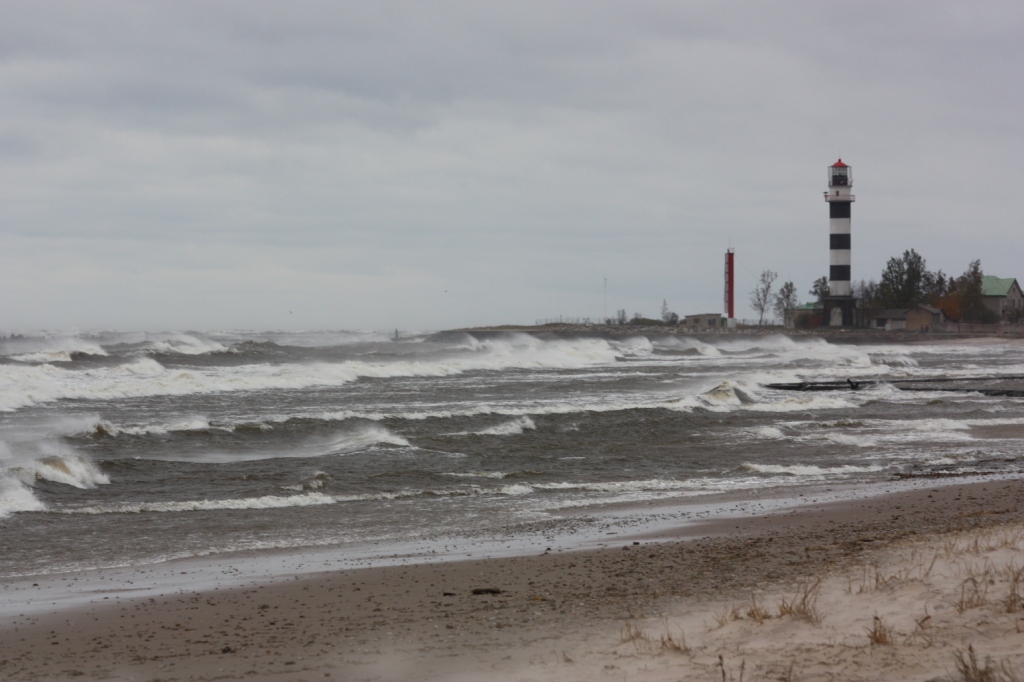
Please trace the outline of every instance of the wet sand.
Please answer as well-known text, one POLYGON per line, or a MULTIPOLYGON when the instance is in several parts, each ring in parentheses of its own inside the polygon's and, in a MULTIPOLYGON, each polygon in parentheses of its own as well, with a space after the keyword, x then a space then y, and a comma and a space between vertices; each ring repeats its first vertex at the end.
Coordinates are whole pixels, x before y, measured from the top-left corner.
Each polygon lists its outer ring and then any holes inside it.
MULTIPOLYGON (((867 499, 808 506, 771 515, 690 525, 657 538, 616 536, 606 549, 459 562, 338 571, 242 589, 187 592, 135 600, 120 599, 52 613, 19 617, 0 625, 0 678, 14 680, 86 679, 189 680, 238 679, 441 680, 501 679, 506 680, 677 679, 694 674, 717 680, 726 669, 735 677, 740 662, 708 639, 725 604, 749 601, 752 594, 773 595, 799 589, 802 579, 844 575, 889 561, 911 543, 948 543, 948 534, 1024 524, 1024 480, 994 480, 982 483, 945 485, 867 499), (689 644, 677 648, 645 638, 659 617, 684 621, 689 644), (626 620, 646 629, 643 635, 623 636, 626 620)), ((735 628, 753 627, 743 618, 721 627, 725 641, 739 651, 743 642, 766 638, 794 646, 793 667, 809 662, 812 650, 799 648, 823 631, 820 625, 774 619, 770 628, 748 632, 735 628)), ((845 669, 829 670, 820 650, 802 679, 876 679, 887 676, 859 661, 850 645, 845 669)), ((918 673, 903 674, 908 679, 930 679, 954 668, 951 649, 926 644, 916 641, 918 673)), ((783 674, 751 655, 747 679, 783 674)), ((675 620, 665 620, 659 635, 672 634, 675 620)), ((886 661, 874 648, 866 648, 868 659, 886 661)), ((969 628, 959 635, 964 647, 972 642, 969 628)))

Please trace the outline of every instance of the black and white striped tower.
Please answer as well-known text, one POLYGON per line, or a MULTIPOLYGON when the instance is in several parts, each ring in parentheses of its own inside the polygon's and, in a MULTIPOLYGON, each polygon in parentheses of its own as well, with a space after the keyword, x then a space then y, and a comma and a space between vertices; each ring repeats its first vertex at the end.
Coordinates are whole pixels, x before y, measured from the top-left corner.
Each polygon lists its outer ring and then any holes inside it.
POLYGON ((828 169, 828 189, 825 193, 825 201, 829 204, 830 227, 830 249, 829 296, 824 302, 825 323, 831 326, 852 326, 854 322, 854 313, 856 305, 851 286, 851 206, 856 197, 851 193, 852 182, 852 168, 840 159, 828 169))

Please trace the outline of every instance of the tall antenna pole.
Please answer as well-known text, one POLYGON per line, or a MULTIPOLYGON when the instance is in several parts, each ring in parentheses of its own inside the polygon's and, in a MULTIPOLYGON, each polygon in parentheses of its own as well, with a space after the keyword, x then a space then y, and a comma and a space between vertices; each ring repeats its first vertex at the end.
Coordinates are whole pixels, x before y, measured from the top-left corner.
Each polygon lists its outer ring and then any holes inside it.
POLYGON ((604 279, 604 302, 602 323, 608 320, 607 311, 607 276, 604 279))

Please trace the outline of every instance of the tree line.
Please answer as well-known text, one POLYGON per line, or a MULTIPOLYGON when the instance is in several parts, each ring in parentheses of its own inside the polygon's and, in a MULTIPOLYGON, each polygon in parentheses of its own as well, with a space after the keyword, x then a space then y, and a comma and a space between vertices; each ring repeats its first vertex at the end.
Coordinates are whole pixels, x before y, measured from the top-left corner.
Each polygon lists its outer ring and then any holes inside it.
MULTIPOLYGON (((853 284, 853 292, 860 308, 902 309, 928 305, 942 310, 946 317, 954 321, 977 323, 999 322, 997 314, 984 305, 982 285, 983 271, 979 260, 972 261, 961 276, 948 276, 940 270, 930 272, 924 258, 911 248, 901 256, 890 258, 882 272, 879 280, 861 280, 853 284)), ((785 311, 798 305, 795 285, 790 281, 785 282, 777 291, 773 291, 777 273, 765 269, 761 274, 755 289, 750 293, 750 305, 759 315, 759 325, 770 311, 780 320, 785 319, 785 311)), ((814 281, 809 293, 820 302, 829 296, 828 277, 823 276, 814 281)))
POLYGON ((998 315, 984 304, 983 293, 983 272, 980 260, 971 261, 965 271, 959 276, 948 276, 940 270, 928 271, 926 260, 913 249, 904 252, 902 256, 890 258, 882 272, 880 280, 861 280, 854 285, 854 294, 861 299, 860 306, 874 308, 912 308, 922 304, 941 309, 950 320, 972 323, 994 323, 999 321, 998 315))

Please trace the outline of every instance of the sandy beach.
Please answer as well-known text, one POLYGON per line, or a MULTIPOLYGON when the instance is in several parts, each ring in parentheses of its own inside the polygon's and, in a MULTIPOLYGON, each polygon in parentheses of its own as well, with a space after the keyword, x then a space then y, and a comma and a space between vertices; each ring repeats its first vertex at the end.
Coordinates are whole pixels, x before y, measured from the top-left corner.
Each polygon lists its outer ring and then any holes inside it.
POLYGON ((1024 560, 1024 481, 994 480, 982 483, 946 485, 859 500, 807 506, 770 515, 716 521, 679 528, 674 537, 617 537, 608 549, 445 563, 339 571, 241 589, 189 592, 186 576, 178 593, 132 600, 121 598, 48 614, 26 614, 4 623, 0 632, 0 677, 15 680, 109 679, 113 680, 316 679, 366 680, 803 679, 957 679, 957 656, 975 654, 978 667, 1024 670, 1024 613, 1012 597, 1024 560), (871 644, 870 629, 889 634, 889 643, 871 644))

